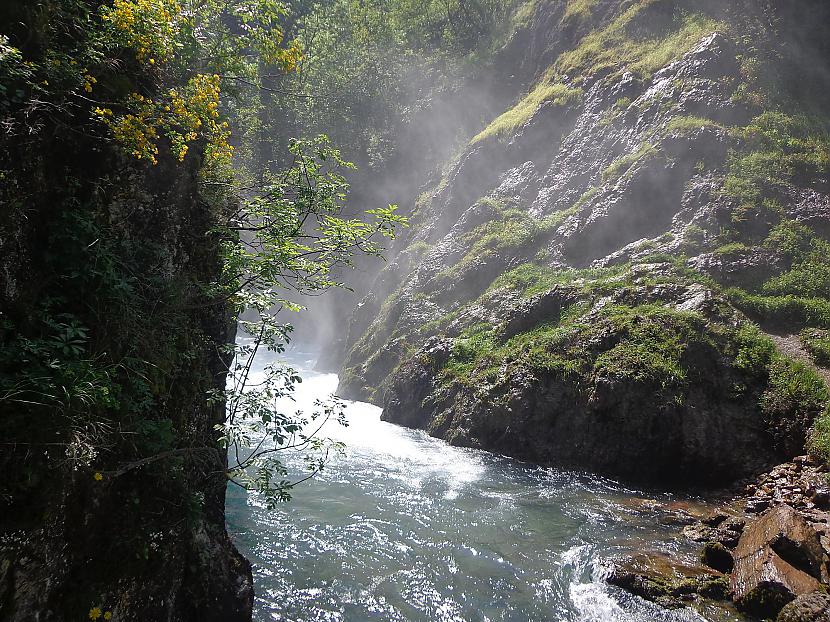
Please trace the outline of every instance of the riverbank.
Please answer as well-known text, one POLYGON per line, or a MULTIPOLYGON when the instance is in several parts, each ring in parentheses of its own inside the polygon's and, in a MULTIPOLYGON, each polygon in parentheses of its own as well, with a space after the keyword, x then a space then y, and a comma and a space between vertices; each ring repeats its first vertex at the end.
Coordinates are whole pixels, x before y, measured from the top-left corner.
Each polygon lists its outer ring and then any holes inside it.
POLYGON ((698 563, 689 565, 677 561, 636 556, 618 563, 609 578, 609 582, 666 607, 683 607, 700 599, 732 601, 740 611, 760 619, 776 619, 780 622, 819 622, 828 618, 830 603, 827 590, 830 568, 830 491, 827 468, 823 461, 807 456, 800 456, 776 467, 745 485, 744 489, 721 504, 712 512, 684 527, 677 538, 701 544, 698 563))

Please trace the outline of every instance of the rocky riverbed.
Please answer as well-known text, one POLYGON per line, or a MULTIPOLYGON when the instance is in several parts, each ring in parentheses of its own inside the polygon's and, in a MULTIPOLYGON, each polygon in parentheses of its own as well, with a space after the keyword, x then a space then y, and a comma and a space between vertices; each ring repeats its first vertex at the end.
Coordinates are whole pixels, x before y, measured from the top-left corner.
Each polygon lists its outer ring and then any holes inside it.
POLYGON ((669 608, 682 607, 700 599, 731 600, 740 612, 762 619, 774 619, 778 622, 814 622, 830 620, 830 597, 827 593, 830 570, 830 490, 826 465, 808 456, 801 456, 777 466, 745 486, 741 494, 733 495, 704 517, 695 520, 690 513, 672 508, 664 508, 666 513, 688 523, 677 536, 701 543, 699 565, 651 556, 637 555, 618 563, 608 579, 610 583, 669 608))

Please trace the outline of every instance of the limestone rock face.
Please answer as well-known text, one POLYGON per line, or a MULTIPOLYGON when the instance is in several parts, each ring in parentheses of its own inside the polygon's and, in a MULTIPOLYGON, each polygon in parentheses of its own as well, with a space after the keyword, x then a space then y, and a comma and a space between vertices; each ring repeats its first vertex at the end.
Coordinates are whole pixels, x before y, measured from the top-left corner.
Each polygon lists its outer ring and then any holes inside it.
MULTIPOLYGON (((472 140, 444 173, 440 182, 417 199, 411 225, 354 314, 345 342, 339 394, 384 406, 384 420, 425 430, 454 444, 492 450, 537 463, 590 470, 634 482, 661 485, 723 485, 755 475, 801 452, 813 421, 824 407, 766 417, 762 402, 771 378, 740 355, 748 350, 736 332, 743 323, 784 304, 784 297, 767 305, 747 299, 793 267, 793 260, 768 236, 780 223, 808 228, 817 237, 830 230, 830 189, 825 172, 776 184, 774 196, 759 187, 757 203, 776 206, 773 215, 725 191, 736 173, 735 154, 751 155, 751 142, 734 138, 744 127, 748 132, 765 111, 746 99, 744 58, 752 57, 742 33, 756 8, 765 23, 751 22, 767 39, 753 49, 804 38, 810 24, 826 17, 826 6, 816 0, 764 3, 750 10, 733 2, 622 2, 603 0, 578 25, 565 17, 566 2, 539 3, 518 40, 532 43, 507 46, 497 66, 511 68, 505 79, 526 80, 525 94, 542 85, 568 94, 531 105, 516 92, 517 107, 505 111, 509 129, 496 122, 472 140), (602 40, 634 14, 637 18, 622 29, 641 43, 675 31, 674 17, 693 11, 705 26, 680 47, 645 72, 606 58, 590 67, 559 71, 566 60, 595 54, 585 42, 602 40), (699 321, 692 332, 673 333, 671 322, 699 321), (607 321, 621 310, 633 310, 636 320, 607 321), (674 319, 655 319, 653 332, 640 330, 665 311, 674 319), (781 31, 764 30, 781 23, 781 31)), ((774 504, 760 497, 753 505, 759 513, 774 504)))
POLYGON ((774 617, 783 606, 797 597, 817 591, 822 587, 819 581, 824 560, 824 553, 817 534, 795 510, 783 504, 771 510, 747 525, 734 552, 735 567, 732 574, 730 586, 736 603, 741 609, 759 617, 774 617))

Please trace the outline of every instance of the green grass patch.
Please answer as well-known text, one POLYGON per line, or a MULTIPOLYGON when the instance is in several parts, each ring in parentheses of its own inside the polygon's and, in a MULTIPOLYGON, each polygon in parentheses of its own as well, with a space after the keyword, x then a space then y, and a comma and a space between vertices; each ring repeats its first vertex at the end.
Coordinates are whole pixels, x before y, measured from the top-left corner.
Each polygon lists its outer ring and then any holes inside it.
POLYGON ((717 123, 713 120, 697 116, 678 116, 672 118, 667 125, 667 131, 670 133, 676 133, 686 137, 702 129, 725 129, 722 125, 717 123))
POLYGON ((830 405, 829 405, 816 420, 814 426, 811 437, 808 443, 808 450, 813 454, 823 459, 825 463, 830 464, 830 405))
POLYGON ((601 174, 601 179, 603 183, 613 182, 617 180, 625 174, 637 163, 645 159, 649 159, 655 157, 659 152, 657 148, 653 145, 648 143, 643 143, 633 152, 622 156, 610 164, 601 174))
POLYGON ((590 17, 595 6, 598 4, 598 0, 568 0, 562 20, 564 23, 575 19, 583 21, 590 17))
POLYGON ((517 291, 524 298, 549 291, 558 285, 574 286, 584 293, 594 293, 620 287, 621 283, 621 278, 629 272, 630 268, 627 264, 605 268, 571 269, 556 269, 531 263, 525 263, 497 277, 489 287, 488 291, 507 288, 517 291))
POLYGON ((807 261, 795 266, 790 270, 765 282, 762 288, 763 294, 775 296, 795 296, 807 298, 830 298, 830 264, 825 262, 807 261))
POLYGON ((825 328, 830 328, 830 301, 819 298, 808 298, 791 295, 783 296, 768 296, 753 294, 738 288, 730 288, 724 292, 732 304, 745 313, 763 323, 770 323, 776 325, 799 328, 810 326, 825 328))
POLYGON ((483 358, 492 354, 498 345, 492 328, 489 324, 481 323, 465 330, 459 337, 454 340, 449 360, 444 369, 445 374, 455 378, 469 378, 478 362, 483 358))
POLYGON ((544 77, 521 101, 512 108, 499 116, 477 135, 472 139, 471 143, 475 144, 489 138, 507 136, 525 124, 545 102, 551 102, 555 105, 565 107, 577 102, 581 99, 583 92, 580 88, 572 88, 557 82, 551 83, 548 77, 544 77))
POLYGON ((575 203, 571 209, 576 213, 590 201, 594 197, 601 191, 600 187, 592 186, 582 194, 579 198, 575 203))
POLYGON ((810 354, 816 364, 823 367, 830 367, 830 331, 822 329, 809 328, 802 331, 799 336, 806 349, 810 354))
POLYGON ((505 251, 525 247, 531 244, 541 233, 540 222, 530 217, 524 212, 515 209, 503 210, 500 217, 480 225, 460 238, 460 243, 468 250, 462 259, 455 264, 440 272, 436 277, 438 281, 446 283, 456 283, 471 266, 496 256, 505 251))
POLYGON ((733 136, 742 142, 742 147, 731 155, 728 162, 728 173, 723 188, 726 195, 743 205, 759 205, 765 197, 799 177, 812 177, 830 172, 830 135, 826 121, 802 115, 790 115, 780 112, 765 112, 757 117, 747 126, 733 130, 733 136))
POLYGON ((763 243, 763 247, 769 250, 778 252, 791 260, 803 259, 812 250, 815 237, 813 231, 804 225, 790 220, 786 220, 773 227, 763 243))
POLYGON ((723 257, 732 257, 745 254, 750 250, 746 244, 739 242, 730 242, 732 243, 725 244, 718 247, 713 251, 714 254, 723 257))
POLYGON ((682 355, 689 342, 709 340, 704 330, 707 322, 699 314, 679 311, 658 305, 626 306, 609 306, 587 319, 591 306, 587 303, 571 305, 556 323, 544 323, 500 343, 494 329, 486 324, 478 325, 465 332, 456 340, 445 372, 447 379, 459 379, 475 386, 475 378, 492 380, 497 371, 514 364, 545 372, 569 375, 587 381, 595 374, 657 384, 663 387, 683 384, 687 375, 682 363, 682 355), (600 351, 592 351, 592 344, 608 344, 600 351))
POLYGON ((654 33, 648 23, 647 9, 660 0, 639 0, 624 11, 608 25, 585 36, 577 47, 562 54, 555 65, 559 73, 575 75, 593 75, 607 69, 626 69, 642 76, 648 76, 689 51, 707 35, 724 29, 724 25, 702 14, 677 12, 668 28, 663 33, 654 33))
POLYGON ((595 361, 594 368, 597 373, 639 382, 657 383, 664 387, 681 384, 685 381, 687 373, 680 359, 689 342, 707 340, 704 330, 707 322, 697 313, 683 312, 656 305, 644 305, 637 307, 616 306, 602 311, 603 317, 621 338, 612 348, 600 354, 595 361))
MULTIPOLYGON (((791 419, 795 413, 821 413, 825 408, 830 398, 826 384, 814 369, 799 361, 795 361, 775 353, 768 367, 769 377, 769 384, 761 399, 761 408, 767 418, 771 421, 791 419)), ((813 419, 807 415, 807 419, 813 419)))

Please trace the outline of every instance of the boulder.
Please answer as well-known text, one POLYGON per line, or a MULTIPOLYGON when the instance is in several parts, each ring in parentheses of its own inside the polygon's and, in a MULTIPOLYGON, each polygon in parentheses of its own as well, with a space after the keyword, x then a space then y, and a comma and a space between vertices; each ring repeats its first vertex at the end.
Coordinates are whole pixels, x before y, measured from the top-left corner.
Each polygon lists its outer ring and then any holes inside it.
POLYGON ((711 517, 695 523, 684 528, 683 533, 686 537, 696 542, 709 543, 718 543, 728 549, 736 548, 745 524, 744 518, 736 517, 729 517, 721 521, 715 520, 711 517), (716 527, 708 526, 713 522, 717 523, 716 527))
POLYGON ((824 554, 817 534, 795 510, 788 506, 781 505, 767 512, 746 526, 734 552, 734 568, 730 585, 736 605, 743 611, 762 618, 773 617, 788 603, 799 596, 819 590, 821 586, 816 577, 821 577, 824 554))
POLYGON ((707 542, 704 546, 701 552, 700 559, 703 564, 720 572, 728 573, 732 571, 734 566, 734 561, 731 553, 721 542, 707 542))
POLYGON ((776 622, 830 622, 830 595, 822 592, 816 592, 809 594, 800 596, 784 607, 777 617, 776 622))
POLYGON ((606 581, 631 593, 670 609, 685 607, 699 595, 712 599, 721 600, 728 596, 728 581, 726 576, 699 565, 688 564, 659 553, 641 553, 616 563, 606 581))

